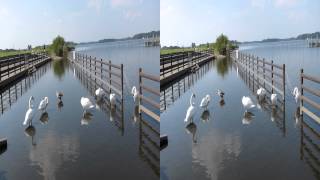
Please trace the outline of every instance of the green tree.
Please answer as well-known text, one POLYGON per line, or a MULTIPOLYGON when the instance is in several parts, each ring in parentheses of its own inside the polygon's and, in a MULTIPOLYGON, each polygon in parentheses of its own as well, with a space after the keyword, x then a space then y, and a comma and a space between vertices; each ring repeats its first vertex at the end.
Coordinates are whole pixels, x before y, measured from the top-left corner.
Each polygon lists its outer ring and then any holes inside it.
POLYGON ((53 53, 57 56, 58 56, 62 57, 63 55, 63 49, 65 42, 64 38, 58 35, 53 41, 51 46, 52 48, 53 53))
POLYGON ((228 37, 222 34, 216 39, 215 47, 216 51, 220 54, 222 55, 226 55, 226 51, 228 47, 229 42, 228 37))

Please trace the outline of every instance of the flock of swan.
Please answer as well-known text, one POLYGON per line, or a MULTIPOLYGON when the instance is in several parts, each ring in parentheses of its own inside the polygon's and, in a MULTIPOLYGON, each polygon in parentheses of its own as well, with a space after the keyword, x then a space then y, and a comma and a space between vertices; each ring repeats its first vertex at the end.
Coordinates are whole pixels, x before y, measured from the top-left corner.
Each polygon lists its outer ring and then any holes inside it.
MULTIPOLYGON (((196 96, 193 92, 190 98, 190 104, 187 110, 185 120, 183 121, 193 123, 193 119, 196 111, 196 106, 194 102, 194 100, 196 96)), ((252 114, 249 110, 257 106, 252 102, 252 99, 248 96, 243 96, 241 101, 243 106, 245 110, 245 114, 244 112, 245 117, 250 116, 252 116, 252 114)), ((266 98, 267 90, 262 87, 261 87, 257 90, 256 94, 259 101, 265 100, 266 98)), ((211 97, 208 93, 205 97, 203 97, 199 106, 202 108, 207 109, 211 99, 211 97)), ((297 104, 301 94, 299 91, 298 87, 294 87, 292 94, 297 104)), ((271 105, 273 109, 277 107, 277 94, 273 93, 270 97, 271 105)), ((217 91, 217 95, 220 96, 221 100, 223 100, 225 94, 222 90, 218 89, 217 91)), ((247 122, 243 122, 243 124, 248 124, 247 122)))
MULTIPOLYGON (((22 125, 27 126, 28 124, 28 127, 32 126, 32 122, 36 111, 34 108, 34 103, 35 99, 32 95, 29 99, 28 106, 28 110, 26 111, 25 118, 22 125)), ((88 97, 81 97, 80 99, 80 103, 83 109, 83 118, 87 114, 89 110, 92 110, 95 106, 92 102, 88 97)), ((98 101, 102 101, 107 97, 107 93, 101 88, 99 87, 95 92, 95 97, 98 101)), ((46 112, 47 107, 49 103, 49 99, 48 97, 44 97, 40 102, 38 108, 38 110, 44 113, 46 112)), ((114 109, 116 105, 116 96, 114 93, 110 93, 109 96, 109 100, 111 109, 114 109)), ((132 94, 135 105, 137 105, 138 99, 138 92, 135 86, 132 87, 131 94, 132 94)), ((62 105, 63 104, 62 100, 63 94, 63 92, 56 92, 56 96, 58 101, 58 105, 62 105)))

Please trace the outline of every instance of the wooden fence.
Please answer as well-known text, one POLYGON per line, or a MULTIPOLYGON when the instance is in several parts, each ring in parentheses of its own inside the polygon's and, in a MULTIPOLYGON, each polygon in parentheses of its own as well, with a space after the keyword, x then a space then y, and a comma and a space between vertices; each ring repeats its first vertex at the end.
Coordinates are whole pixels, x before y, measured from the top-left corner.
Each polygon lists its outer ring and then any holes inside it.
POLYGON ((51 67, 50 62, 49 64, 41 67, 37 69, 37 71, 30 76, 25 76, 22 78, 16 80, 4 87, 0 89, 0 114, 2 114, 7 110, 24 94, 30 89, 32 85, 38 81, 47 71, 51 67))
POLYGON ((160 111, 162 112, 164 111, 187 91, 210 70, 213 64, 213 62, 209 62, 202 66, 197 73, 189 73, 183 76, 182 76, 171 83, 164 86, 161 86, 160 91, 161 89, 160 106, 161 106, 160 111))
MULTIPOLYGON (((123 103, 120 104, 120 106, 116 106, 116 108, 112 110, 111 111, 111 107, 109 101, 104 102, 106 103, 101 103, 97 102, 97 104, 102 112, 111 119, 113 119, 112 122, 113 123, 115 127, 117 127, 122 136, 124 135, 124 110, 123 103)), ((76 65, 74 67, 74 75, 79 79, 81 83, 89 92, 93 97, 95 95, 95 91, 100 85, 98 82, 91 79, 88 74, 81 70, 83 69, 76 65)))
POLYGON ((147 86, 144 82, 144 80, 149 80, 158 83, 160 82, 160 80, 159 76, 151 75, 144 72, 143 72, 141 68, 139 68, 139 112, 141 117, 141 113, 145 113, 146 114, 155 120, 159 122, 160 122, 160 116, 156 113, 144 106, 144 103, 148 104, 155 108, 156 109, 160 109, 160 104, 157 102, 156 102, 149 97, 148 97, 144 94, 144 90, 145 91, 159 97, 160 99, 160 91, 157 87, 157 89, 150 87, 147 86))
POLYGON ((320 111, 320 104, 319 104, 313 100, 309 99, 311 98, 306 97, 305 93, 307 93, 310 95, 317 96, 315 97, 320 97, 320 91, 317 89, 312 88, 307 86, 306 83, 307 81, 320 85, 320 79, 319 77, 315 77, 304 73, 303 69, 301 69, 300 78, 300 83, 301 81, 300 88, 301 95, 300 98, 300 115, 306 114, 318 123, 320 124, 320 116, 316 114, 307 108, 304 103, 320 111))
POLYGON ((167 77, 177 73, 181 71, 188 70, 188 69, 196 64, 200 65, 204 63, 209 59, 213 57, 213 56, 209 50, 201 51, 198 52, 194 51, 190 51, 175 53, 160 56, 160 78, 163 79, 167 77))
POLYGON ((267 61, 263 58, 255 57, 255 56, 239 52, 237 55, 235 51, 233 51, 231 56, 234 61, 236 61, 239 66, 247 71, 248 71, 249 75, 252 75, 253 79, 258 83, 260 87, 264 87, 268 92, 273 93, 277 93, 281 95, 283 101, 285 101, 285 73, 286 69, 285 68, 285 64, 280 65, 276 64, 272 61, 271 62, 267 61))
MULTIPOLYGON (((261 110, 265 111, 271 114, 271 119, 280 130, 281 131, 283 136, 286 136, 286 120, 285 105, 285 101, 278 99, 278 108, 274 109, 267 104, 271 104, 271 102, 270 98, 268 98, 261 102, 258 101, 258 104, 261 108, 261 110)), ((233 68, 237 69, 238 67, 237 73, 239 77, 243 80, 253 94, 256 94, 257 89, 264 86, 261 84, 255 79, 254 78, 254 74, 249 72, 248 69, 243 68, 239 68, 238 64, 235 63, 233 68)), ((270 94, 271 92, 272 91, 267 92, 270 94)))
POLYGON ((36 52, 34 53, 28 53, 10 56, 6 57, 2 57, 0 60, 0 87, 2 87, 6 85, 17 78, 18 78, 28 73, 28 72, 31 68, 36 67, 36 68, 44 64, 51 59, 48 57, 46 52, 36 52))
POLYGON ((124 95, 123 94, 124 85, 123 80, 123 64, 119 65, 112 64, 112 62, 110 61, 103 61, 103 59, 98 60, 96 57, 93 57, 86 55, 78 53, 75 53, 75 58, 71 61, 73 62, 85 72, 88 76, 89 77, 99 84, 101 88, 110 93, 114 92, 121 97, 121 102, 123 102, 124 95))

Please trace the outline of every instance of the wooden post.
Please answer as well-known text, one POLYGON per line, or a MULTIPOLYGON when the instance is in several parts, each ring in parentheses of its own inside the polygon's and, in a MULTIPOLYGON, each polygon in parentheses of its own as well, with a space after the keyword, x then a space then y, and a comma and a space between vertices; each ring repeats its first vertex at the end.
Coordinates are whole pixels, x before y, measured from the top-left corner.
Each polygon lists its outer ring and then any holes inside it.
POLYGON ((124 84, 123 83, 123 64, 121 64, 121 101, 123 105, 124 96, 123 95, 124 84))
POLYGON ((89 60, 90 66, 89 64, 90 70, 89 70, 91 73, 91 68, 92 58, 93 57, 89 56, 89 60))
POLYGON ((170 65, 171 72, 171 76, 173 74, 172 63, 172 54, 170 58, 171 66, 170 65))
POLYGON ((2 72, 1 67, 2 69, 2 63, 0 61, 0 82, 2 77, 2 72))
POLYGON ((283 64, 283 70, 282 68, 283 72, 283 101, 285 101, 285 64, 283 64))
POLYGON ((265 89, 265 59, 263 57, 263 80, 264 78, 263 85, 265 89))
POLYGON ((109 89, 109 93, 111 93, 111 82, 112 84, 111 79, 111 60, 109 60, 109 81, 110 85, 109 89))
POLYGON ((164 78, 165 76, 165 71, 164 67, 165 61, 162 61, 162 74, 164 78))
POLYGON ((94 68, 95 74, 94 72, 95 76, 94 78, 95 80, 95 85, 96 83, 96 72, 97 74, 96 69, 96 56, 94 59, 94 68))
POLYGON ((139 113, 141 117, 141 114, 140 105, 142 105, 141 99, 142 91, 142 86, 141 88, 142 84, 142 79, 141 75, 142 71, 142 68, 139 68, 139 113))
POLYGON ((273 80, 274 76, 274 73, 273 75, 274 71, 273 60, 271 62, 271 74, 272 88, 272 94, 274 91, 274 87, 273 89, 274 85, 274 78, 273 80))
POLYGON ((100 73, 101 79, 103 79, 103 65, 102 61, 103 61, 101 57, 100 62, 100 67, 101 75, 100 73))
POLYGON ((303 101, 303 97, 302 99, 303 95, 303 69, 301 69, 300 74, 300 88, 301 94, 300 98, 301 96, 300 101, 300 115, 304 114, 302 113, 303 101))

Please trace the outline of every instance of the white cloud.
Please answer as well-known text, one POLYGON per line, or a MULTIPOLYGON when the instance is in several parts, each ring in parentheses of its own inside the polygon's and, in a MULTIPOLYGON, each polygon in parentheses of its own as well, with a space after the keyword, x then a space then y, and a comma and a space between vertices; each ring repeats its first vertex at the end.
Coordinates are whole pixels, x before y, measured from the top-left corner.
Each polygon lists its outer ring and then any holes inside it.
POLYGON ((111 0, 111 6, 114 7, 121 7, 130 6, 134 4, 138 4, 136 3, 140 4, 144 1, 142 0, 111 0))
POLYGON ((266 4, 267 4, 267 0, 251 0, 251 6, 257 8, 265 8, 266 4))
POLYGON ((124 17, 129 20, 133 20, 137 18, 138 17, 142 16, 142 14, 140 12, 136 11, 128 10, 130 11, 125 11, 124 13, 124 17))
POLYGON ((291 7, 297 4, 298 1, 296 0, 275 0, 274 3, 275 7, 282 7, 286 8, 287 7, 291 7))
POLYGON ((102 0, 88 0, 88 6, 89 8, 93 8, 98 12, 100 12, 102 8, 104 1, 102 0))

